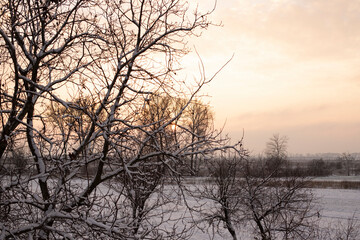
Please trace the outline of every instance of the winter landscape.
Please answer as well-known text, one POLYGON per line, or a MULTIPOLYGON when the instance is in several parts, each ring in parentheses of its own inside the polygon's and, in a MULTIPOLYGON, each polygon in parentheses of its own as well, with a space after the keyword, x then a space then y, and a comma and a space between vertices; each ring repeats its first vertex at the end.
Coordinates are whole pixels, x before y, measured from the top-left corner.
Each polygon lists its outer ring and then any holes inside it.
POLYGON ((166 240, 239 239, 274 240, 360 240, 360 113, 358 109, 360 102, 360 57, 360 2, 332 0, 303 1, 295 0, 220 0, 214 1, 150 0, 0 0, 0 240, 74 240, 81 239, 166 240))

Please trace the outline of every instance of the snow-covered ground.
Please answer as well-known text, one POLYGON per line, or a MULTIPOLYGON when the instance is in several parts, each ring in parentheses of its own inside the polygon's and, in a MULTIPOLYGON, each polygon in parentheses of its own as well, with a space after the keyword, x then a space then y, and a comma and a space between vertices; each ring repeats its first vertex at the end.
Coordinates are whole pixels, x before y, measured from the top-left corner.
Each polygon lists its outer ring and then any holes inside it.
POLYGON ((346 222, 350 218, 354 217, 354 219, 360 222, 360 190, 335 189, 313 189, 314 194, 317 199, 316 206, 321 209, 321 219, 324 222, 346 222))
MULTIPOLYGON (((353 190, 347 189, 328 189, 314 188, 312 190, 315 200, 315 209, 320 210, 320 226, 325 229, 338 226, 339 224, 346 225, 349 218, 354 218, 360 225, 360 189, 353 190)), ((174 197, 175 201, 156 210, 163 213, 169 211, 170 209, 176 212, 170 212, 169 219, 174 219, 171 221, 165 222, 163 226, 168 224, 170 228, 175 225, 176 228, 182 229, 187 223, 191 224, 195 221, 199 220, 199 216, 195 214, 190 213, 186 205, 192 207, 202 205, 210 208, 214 206, 211 202, 202 202, 197 199, 190 197, 186 197, 186 203, 174 193, 178 191, 178 190, 176 185, 167 185, 165 188, 170 198, 174 197)), ((198 225, 200 228, 195 228, 191 238, 189 238, 194 240, 211 239, 218 240, 225 239, 231 239, 227 231, 221 223, 217 229, 211 229, 206 222, 198 225), (213 234, 213 231, 220 229, 223 235, 213 234)), ((248 226, 238 226, 237 233, 239 239, 253 239, 252 230, 251 226, 247 225, 248 226)), ((78 179, 72 182, 73 186, 82 188, 88 183, 78 179)), ((102 184, 99 191, 106 195, 109 193, 109 188, 102 184)), ((196 188, 196 183, 186 184, 188 188, 196 188)), ((32 182, 32 186, 34 190, 39 188, 36 183, 32 182)), ((113 194, 117 195, 114 191, 113 194)))
MULTIPOLYGON (((347 224, 348 219, 353 218, 360 223, 360 190, 332 189, 312 189, 314 196, 316 200, 315 205, 315 209, 320 209, 320 226, 323 228, 335 228, 341 224, 344 226, 347 224)), ((211 229, 207 229, 207 231, 196 230, 193 235, 191 239, 195 240, 210 239, 211 235, 211 229)), ((237 232, 239 239, 249 240, 253 238, 252 234, 252 230, 245 226, 240 229, 239 228, 237 232)), ((231 238, 224 228, 224 236, 217 235, 213 236, 215 240, 226 239, 231 239, 231 238)), ((189 203, 191 204, 191 200, 189 203)))
POLYGON ((352 176, 342 176, 332 175, 334 176, 318 177, 317 177, 312 180, 317 181, 347 181, 356 182, 360 182, 360 175, 352 176))

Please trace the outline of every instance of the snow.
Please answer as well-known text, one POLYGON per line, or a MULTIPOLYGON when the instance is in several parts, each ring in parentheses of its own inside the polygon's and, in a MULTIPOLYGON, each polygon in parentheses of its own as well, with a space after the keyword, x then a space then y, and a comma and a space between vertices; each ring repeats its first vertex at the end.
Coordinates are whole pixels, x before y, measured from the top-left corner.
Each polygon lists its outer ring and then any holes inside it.
POLYGON ((318 177, 314 178, 313 181, 327 181, 338 182, 347 181, 356 182, 360 182, 360 175, 352 176, 340 176, 332 175, 334 176, 318 177))
MULTIPOLYGON (((335 227, 340 224, 346 225, 349 218, 353 218, 360 223, 360 190, 334 189, 312 189, 314 196, 316 200, 315 205, 315 209, 320 209, 320 226, 324 228, 329 227, 335 227)), ((212 239, 216 240, 225 239, 231 239, 230 235, 227 232, 225 228, 221 229, 224 235, 216 234, 212 237, 211 228, 205 228, 202 230, 199 229, 195 230, 194 235, 190 239, 196 240, 197 239, 212 239)), ((252 235, 252 228, 248 225, 246 226, 240 226, 241 229, 237 228, 237 234, 239 239, 255 239, 252 235)), ((190 206, 193 206, 200 203, 194 199, 190 199, 187 201, 190 206)), ((224 226, 218 226, 221 228, 224 226)))
MULTIPOLYGON (((320 225, 322 228, 335 227, 340 223, 341 224, 346 225, 348 219, 354 217, 354 219, 360 222, 360 190, 338 189, 326 189, 314 188, 312 190, 315 200, 315 209, 320 211, 320 225)), ((199 200, 189 196, 186 197, 186 202, 179 199, 176 193, 178 190, 176 186, 172 185, 167 185, 164 190, 168 193, 172 192, 174 200, 173 202, 162 206, 153 213, 153 216, 160 217, 156 214, 160 211, 166 215, 163 219, 167 219, 166 223, 160 224, 165 228, 170 229, 174 227, 174 223, 177 229, 185 229, 187 224, 199 220, 199 215, 190 212, 187 206, 192 207, 201 205, 211 207, 212 203, 199 200)), ((231 239, 231 237, 222 224, 217 227, 220 229, 213 229, 205 223, 199 223, 197 228, 192 232, 191 240, 208 239, 220 240, 225 239, 231 239), (220 230, 221 235, 215 231, 220 230)), ((238 226, 237 233, 238 239, 254 239, 252 227, 248 224, 243 226, 238 226)), ((101 185, 101 191, 105 192, 109 190, 105 185, 101 185)), ((186 184, 186 187, 191 188, 195 188, 195 184, 186 184)))
POLYGON ((313 189, 314 194, 317 199, 318 197, 318 202, 316 205, 322 210, 321 219, 334 221, 335 220, 346 220, 353 217, 360 221, 360 190, 336 189, 313 189))
MULTIPOLYGON (((179 188, 175 185, 168 184, 164 188, 169 201, 165 200, 164 204, 153 210, 149 215, 153 216, 152 222, 167 220, 159 225, 168 230, 175 228, 179 230, 183 229, 192 235, 190 239, 194 240, 203 239, 212 239, 216 240, 227 239, 232 239, 222 223, 214 229, 204 222, 197 223, 198 227, 192 230, 186 227, 200 220, 199 214, 189 211, 188 207, 202 206, 208 209, 214 206, 209 200, 199 200, 189 196, 185 192, 186 197, 186 201, 180 198, 178 194, 179 188), (164 216, 157 215, 160 213, 164 214, 164 216)), ((316 188, 312 190, 315 200, 315 209, 320 211, 320 227, 326 230, 329 227, 335 227, 340 224, 346 225, 348 219, 352 218, 360 223, 360 189, 353 190, 347 189, 324 189, 316 188)), ((241 226, 237 226, 237 235, 239 239, 254 239, 252 234, 253 230, 249 224, 241 226)), ((116 198, 117 192, 113 189, 109 189, 106 184, 101 184, 97 190, 97 194, 106 196, 106 198, 116 198)), ((86 188, 88 184, 85 180, 75 179, 68 183, 70 188, 79 189, 86 188)), ((101 223, 92 218, 87 218, 86 222, 91 225, 100 226, 101 223)), ((30 181, 30 185, 34 192, 39 192, 37 181, 30 181)), ((104 215, 110 214, 104 209, 100 210, 101 203, 92 210, 101 212, 104 215)), ((195 190, 197 184, 186 184, 186 187, 195 190)), ((155 193, 148 203, 149 205, 153 201, 157 201, 155 193)), ((56 181, 51 181, 50 185, 56 185, 56 181)), ((52 212, 48 214, 58 214, 60 213, 52 212)))

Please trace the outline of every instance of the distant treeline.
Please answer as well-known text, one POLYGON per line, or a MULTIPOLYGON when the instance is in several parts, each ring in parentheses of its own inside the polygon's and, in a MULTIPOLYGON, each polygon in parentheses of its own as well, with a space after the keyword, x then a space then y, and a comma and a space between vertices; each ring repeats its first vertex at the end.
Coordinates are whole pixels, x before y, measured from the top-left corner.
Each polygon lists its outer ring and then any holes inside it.
MULTIPOLYGON (((344 155, 334 159, 330 159, 316 158, 312 159, 306 158, 302 159, 298 158, 296 160, 290 159, 285 160, 283 164, 280 165, 282 169, 281 173, 278 177, 283 177, 280 175, 292 176, 315 177, 323 177, 335 175, 344 176, 353 176, 360 175, 360 160, 356 160, 349 155, 344 155)), ((269 161, 270 163, 264 165, 272 166, 271 162, 267 159, 254 157, 251 160, 253 166, 263 166, 265 161, 269 161)), ((198 176, 208 176, 208 171, 206 166, 199 166, 198 170, 195 175, 198 176)), ((204 162, 201 164, 206 165, 206 163, 204 162)))
POLYGON ((360 175, 360 160, 348 159, 340 157, 334 160, 322 159, 323 158, 317 159, 307 160, 288 161, 289 170, 295 174, 299 174, 307 176, 322 176, 339 175, 352 176, 356 175, 360 175))

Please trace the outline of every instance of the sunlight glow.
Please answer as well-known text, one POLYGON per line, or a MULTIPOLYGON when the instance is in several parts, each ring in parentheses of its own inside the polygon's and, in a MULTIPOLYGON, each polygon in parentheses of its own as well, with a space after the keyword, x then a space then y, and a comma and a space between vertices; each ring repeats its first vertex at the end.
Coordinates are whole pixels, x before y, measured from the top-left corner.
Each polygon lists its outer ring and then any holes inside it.
MULTIPOLYGON (((234 54, 233 59, 203 91, 204 95, 208 95, 215 112, 215 125, 220 128, 226 123, 225 130, 235 140, 241 138, 244 130, 247 147, 259 153, 264 149, 267 138, 276 132, 289 137, 289 152, 296 153, 341 152, 360 152, 360 112, 357 108, 360 104, 360 86, 359 82, 360 48, 360 1, 321 0, 317 1, 275 0, 268 1, 258 0, 230 0, 217 2, 217 7, 212 17, 215 23, 221 22, 223 26, 210 28, 190 44, 195 46, 204 64, 208 77, 215 72, 234 54), (231 12, 230 8, 239 10, 231 12)), ((194 54, 185 58, 183 66, 187 69, 189 79, 197 72, 198 57, 194 54)), ((202 0, 200 6, 210 9, 212 5, 208 1, 202 0)))

